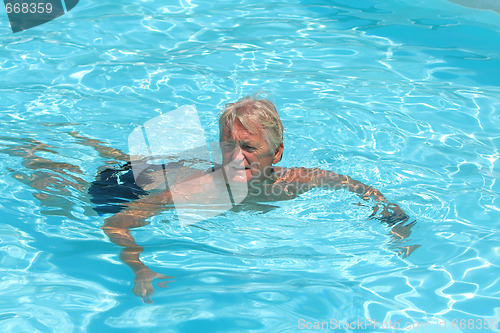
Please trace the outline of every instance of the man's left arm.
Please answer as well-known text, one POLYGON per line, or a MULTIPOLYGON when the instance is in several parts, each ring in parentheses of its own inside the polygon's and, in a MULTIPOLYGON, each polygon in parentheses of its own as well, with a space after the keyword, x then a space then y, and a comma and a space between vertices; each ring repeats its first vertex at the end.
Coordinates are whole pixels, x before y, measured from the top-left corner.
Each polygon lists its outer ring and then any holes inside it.
MULTIPOLYGON (((376 201, 373 211, 369 218, 371 219, 375 218, 382 222, 391 226, 391 233, 396 241, 400 241, 408 238, 411 232, 411 228, 416 221, 406 224, 409 219, 408 215, 402 210, 400 206, 394 203, 390 203, 379 190, 355 180, 348 176, 329 171, 318 169, 311 169, 299 168, 297 178, 300 182, 309 184, 309 189, 314 187, 334 190, 344 189, 357 194, 365 201, 372 199, 376 201)), ((406 257, 419 246, 407 246, 401 247, 406 257)))

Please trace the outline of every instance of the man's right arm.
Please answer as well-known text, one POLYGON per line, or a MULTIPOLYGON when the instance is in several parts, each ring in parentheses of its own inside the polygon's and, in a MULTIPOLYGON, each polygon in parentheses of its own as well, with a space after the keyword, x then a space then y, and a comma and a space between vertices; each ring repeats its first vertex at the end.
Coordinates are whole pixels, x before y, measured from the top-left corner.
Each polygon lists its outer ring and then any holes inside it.
POLYGON ((118 213, 106 219, 105 222, 101 228, 110 238, 112 242, 120 246, 129 247, 138 246, 130 235, 130 229, 144 226, 148 224, 147 219, 159 213, 166 208, 165 206, 172 203, 172 198, 169 190, 164 191, 156 194, 152 194, 126 204, 126 208, 118 213))
POLYGON ((169 190, 164 191, 156 194, 152 194, 127 204, 125 209, 118 213, 106 219, 104 224, 101 228, 114 244, 124 247, 120 254, 120 259, 133 270, 135 278, 134 279, 135 284, 133 290, 134 294, 142 298, 144 302, 151 303, 151 296, 154 292, 154 288, 151 281, 155 278, 162 279, 167 279, 172 277, 154 272, 140 260, 140 254, 144 251, 143 247, 137 244, 131 233, 130 229, 144 226, 150 223, 147 219, 165 210, 166 206, 172 203, 172 198, 169 190))

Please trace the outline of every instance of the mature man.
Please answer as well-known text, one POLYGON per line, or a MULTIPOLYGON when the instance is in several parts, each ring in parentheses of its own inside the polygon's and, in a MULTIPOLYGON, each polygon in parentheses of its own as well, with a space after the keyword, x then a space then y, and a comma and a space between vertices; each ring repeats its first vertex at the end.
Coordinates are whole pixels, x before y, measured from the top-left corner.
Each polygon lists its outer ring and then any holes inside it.
MULTIPOLYGON (((178 181, 170 184, 167 190, 147 192, 137 188, 136 199, 123 205, 125 207, 106 220, 102 228, 113 243, 124 247, 120 257, 135 272, 135 282, 134 293, 149 302, 154 291, 152 284, 153 278, 168 279, 166 275, 155 273, 139 260, 139 256, 143 251, 131 235, 130 229, 147 225, 147 219, 183 200, 187 203, 210 203, 217 204, 229 190, 233 198, 243 193, 245 197, 240 204, 291 199, 312 188, 345 189, 356 193, 366 200, 372 198, 380 204, 374 207, 374 215, 382 207, 380 220, 393 226, 392 233, 399 238, 406 238, 409 233, 409 227, 402 224, 409 219, 398 205, 388 203, 379 191, 350 178, 331 171, 316 169, 275 167, 275 164, 281 160, 284 148, 283 139, 283 126, 274 104, 265 99, 246 97, 234 103, 228 104, 221 114, 219 119, 220 145, 222 156, 222 165, 204 172, 177 164, 164 168, 163 172, 176 172, 178 181), (174 167, 184 168, 181 173, 174 167)), ((407 247, 402 249, 408 254, 415 248, 407 247)), ((94 185, 102 184, 103 173, 94 185)), ((102 185, 100 190, 106 190, 102 185)))

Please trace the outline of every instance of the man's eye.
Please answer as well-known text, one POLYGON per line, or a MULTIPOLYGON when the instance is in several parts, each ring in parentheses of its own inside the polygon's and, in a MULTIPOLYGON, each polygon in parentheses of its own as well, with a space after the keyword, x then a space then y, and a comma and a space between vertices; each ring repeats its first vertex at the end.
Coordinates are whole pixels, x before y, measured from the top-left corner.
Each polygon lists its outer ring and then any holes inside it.
POLYGON ((222 144, 222 148, 227 151, 229 150, 233 150, 235 146, 235 144, 233 143, 226 142, 222 144))
POLYGON ((255 147, 251 146, 249 146, 245 145, 244 147, 243 145, 243 149, 245 149, 247 151, 255 151, 256 149, 255 147))

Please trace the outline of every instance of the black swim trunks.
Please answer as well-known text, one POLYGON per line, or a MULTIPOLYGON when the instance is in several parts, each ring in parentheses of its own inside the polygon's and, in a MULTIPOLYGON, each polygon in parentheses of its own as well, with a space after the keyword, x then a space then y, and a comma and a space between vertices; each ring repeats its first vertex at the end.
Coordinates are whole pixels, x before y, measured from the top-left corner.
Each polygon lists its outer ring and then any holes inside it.
MULTIPOLYGON (((107 214, 115 214, 121 211, 126 207, 124 204, 140 198, 150 193, 137 184, 132 168, 132 163, 129 162, 116 169, 108 168, 98 173, 96 180, 92 182, 88 191, 91 197, 91 202, 95 204, 94 210, 100 215, 107 214)), ((193 159, 188 161, 184 160, 176 161, 160 164, 141 164, 140 183, 146 185, 150 185, 155 183, 153 175, 159 172, 169 172, 170 175, 183 174, 186 176, 196 170, 205 170, 211 167, 213 172, 214 167, 211 163, 206 161, 193 159)), ((164 187, 169 188, 166 182, 164 187)))
POLYGON ((137 199, 148 194, 148 192, 144 190, 136 184, 130 162, 117 169, 113 169, 109 168, 102 171, 98 174, 95 181, 91 183, 91 185, 88 191, 91 197, 91 202, 95 204, 94 210, 100 215, 106 214, 108 213, 115 214, 126 208, 123 204, 137 199))

